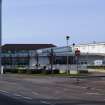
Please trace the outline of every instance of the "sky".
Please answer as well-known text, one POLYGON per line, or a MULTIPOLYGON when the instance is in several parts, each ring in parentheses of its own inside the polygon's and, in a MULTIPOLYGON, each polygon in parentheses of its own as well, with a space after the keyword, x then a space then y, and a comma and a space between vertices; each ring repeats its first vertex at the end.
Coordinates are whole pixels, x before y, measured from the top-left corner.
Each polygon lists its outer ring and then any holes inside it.
POLYGON ((69 44, 76 43, 76 44, 81 43, 90 43, 94 41, 99 42, 105 42, 105 0, 2 0, 2 42, 3 44, 10 43, 24 43, 22 44, 28 43, 32 44, 43 43, 51 43, 60 46, 65 46, 66 44, 66 36, 70 36, 69 43, 69 44))

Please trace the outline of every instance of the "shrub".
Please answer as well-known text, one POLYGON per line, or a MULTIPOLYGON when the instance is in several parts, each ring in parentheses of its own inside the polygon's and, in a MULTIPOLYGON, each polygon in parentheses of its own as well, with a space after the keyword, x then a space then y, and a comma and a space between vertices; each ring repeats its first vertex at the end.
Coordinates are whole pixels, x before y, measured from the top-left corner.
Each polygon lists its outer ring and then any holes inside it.
POLYGON ((18 69, 10 69, 10 72, 13 73, 18 73, 18 69))
POLYGON ((87 66, 87 68, 92 69, 105 69, 105 66, 87 66))
POLYGON ((44 74, 52 74, 52 71, 50 70, 44 70, 44 74))
POLYGON ((54 70, 53 69, 53 74, 59 74, 60 72, 60 70, 58 69, 54 70))
POLYGON ((25 69, 18 69, 18 73, 26 73, 27 70, 25 69))
POLYGON ((53 71, 49 69, 50 70, 44 70, 43 73, 46 74, 59 74, 60 71, 58 69, 54 70, 53 71))
POLYGON ((11 72, 11 69, 3 69, 5 73, 6 72, 11 72))
POLYGON ((4 73, 8 72, 13 73, 18 73, 18 70, 16 69, 9 69, 5 68, 4 70, 3 68, 4 73))
POLYGON ((84 73, 82 74, 88 73, 88 70, 79 70, 79 73, 84 73))
POLYGON ((26 73, 31 74, 38 74, 42 73, 42 69, 30 69, 26 71, 28 72, 26 73))

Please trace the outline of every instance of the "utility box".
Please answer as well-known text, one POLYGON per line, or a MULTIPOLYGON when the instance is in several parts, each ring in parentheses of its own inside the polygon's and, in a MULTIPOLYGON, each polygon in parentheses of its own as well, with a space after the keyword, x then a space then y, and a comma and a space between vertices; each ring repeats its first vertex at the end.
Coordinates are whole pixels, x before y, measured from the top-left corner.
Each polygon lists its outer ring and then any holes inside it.
POLYGON ((1 68, 1 74, 4 74, 3 67, 2 65, 1 68))
POLYGON ((94 63, 95 66, 99 66, 103 65, 103 61, 101 60, 95 60, 94 63))

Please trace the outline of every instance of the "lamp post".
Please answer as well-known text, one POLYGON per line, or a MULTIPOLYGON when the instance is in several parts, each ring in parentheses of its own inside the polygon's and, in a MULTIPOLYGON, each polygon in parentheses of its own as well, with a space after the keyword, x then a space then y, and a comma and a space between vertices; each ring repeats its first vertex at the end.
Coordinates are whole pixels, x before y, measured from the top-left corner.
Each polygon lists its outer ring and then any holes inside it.
POLYGON ((37 51, 36 53, 36 64, 37 70, 39 67, 39 55, 37 51))
MULTIPOLYGON (((73 43, 72 46, 73 48, 72 49, 73 53, 75 52, 75 43, 73 43)), ((73 64, 75 64, 75 55, 74 53, 73 56, 73 64)))
MULTIPOLYGON (((80 51, 78 48, 75 50, 76 61, 77 67, 77 75, 79 72, 79 68, 78 67, 79 63, 80 51)), ((77 77, 76 83, 79 83, 79 78, 77 77)))
POLYGON ((51 73, 53 73, 53 61, 54 53, 52 47, 51 49, 50 56, 51 68, 51 73))
POLYGON ((2 28, 1 25, 2 27, 1 23, 1 19, 2 15, 1 17, 2 11, 2 0, 0 0, 0 72, 1 74, 2 62, 1 64, 2 54, 2 28))
MULTIPOLYGON (((67 53, 67 74, 69 74, 69 55, 67 53)), ((67 46, 68 52, 69 50, 69 44, 68 46, 69 38, 71 37, 67 36, 66 35, 67 46)))

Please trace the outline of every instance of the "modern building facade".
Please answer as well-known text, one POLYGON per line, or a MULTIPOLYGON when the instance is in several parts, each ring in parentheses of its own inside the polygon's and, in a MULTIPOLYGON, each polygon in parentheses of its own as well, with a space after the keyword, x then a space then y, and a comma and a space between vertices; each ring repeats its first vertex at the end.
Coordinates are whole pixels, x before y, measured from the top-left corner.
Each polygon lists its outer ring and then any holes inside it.
POLYGON ((100 66, 101 64, 104 65, 105 63, 105 42, 98 43, 94 42, 93 43, 83 44, 79 44, 71 47, 74 49, 79 49, 81 53, 80 62, 81 64, 85 64, 98 65, 98 61, 100 66))
POLYGON ((98 43, 94 42, 93 43, 81 44, 76 45, 74 46, 76 50, 77 47, 81 52, 82 53, 92 53, 97 54, 95 53, 100 54, 105 54, 105 42, 98 43))
POLYGON ((2 48, 2 64, 5 68, 9 68, 22 67, 29 67, 32 61, 31 59, 34 59, 32 58, 33 57, 34 57, 35 60, 36 58, 37 60, 37 55, 36 50, 46 48, 55 47, 55 45, 51 44, 5 44, 7 45, 3 45, 2 48), (33 55, 33 51, 34 52, 34 56, 33 55))
POLYGON ((61 69, 66 69, 67 66, 67 61, 68 63, 70 67, 71 67, 77 63, 75 55, 75 50, 78 48, 80 51, 81 52, 79 58, 79 65, 105 65, 105 43, 93 43, 89 44, 81 44, 73 46, 66 47, 68 46, 62 47, 56 47, 55 45, 51 44, 7 44, 2 46, 2 64, 4 67, 5 68, 12 68, 21 67, 36 68, 45 66, 47 67, 51 67, 51 65, 55 65, 52 67, 59 67, 61 69), (67 56, 69 58, 68 61, 67 60, 67 56))

